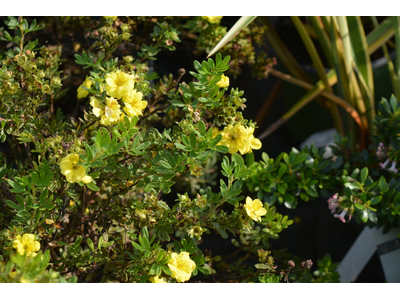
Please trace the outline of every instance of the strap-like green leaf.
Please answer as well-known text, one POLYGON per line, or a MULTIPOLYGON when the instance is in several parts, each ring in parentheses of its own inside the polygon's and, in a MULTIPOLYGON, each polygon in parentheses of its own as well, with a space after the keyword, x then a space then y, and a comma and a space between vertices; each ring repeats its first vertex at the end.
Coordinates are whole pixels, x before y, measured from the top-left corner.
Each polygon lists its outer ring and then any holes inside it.
POLYGON ((238 20, 228 32, 221 40, 211 51, 208 55, 207 58, 213 55, 232 39, 238 32, 250 24, 256 17, 257 16, 243 16, 238 20))

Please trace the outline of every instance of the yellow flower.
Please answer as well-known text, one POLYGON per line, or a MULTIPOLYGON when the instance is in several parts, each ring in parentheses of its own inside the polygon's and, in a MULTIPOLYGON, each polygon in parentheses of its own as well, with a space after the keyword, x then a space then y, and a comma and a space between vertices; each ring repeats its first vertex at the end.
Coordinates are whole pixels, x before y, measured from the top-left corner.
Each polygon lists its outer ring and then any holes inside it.
POLYGON ((134 116, 138 116, 142 115, 142 110, 144 110, 147 106, 147 101, 142 101, 142 96, 144 95, 140 92, 136 92, 136 90, 133 90, 132 92, 128 94, 123 98, 124 102, 125 105, 124 110, 128 115, 132 117, 134 116))
POLYGON ((77 90, 77 96, 79 99, 87 97, 89 94, 89 92, 82 88, 82 86, 86 86, 84 87, 89 88, 92 86, 93 82, 94 81, 91 81, 89 77, 86 77, 85 81, 81 84, 77 90))
POLYGON ((21 283, 30 283, 32 282, 28 280, 23 277, 21 277, 20 282, 21 283))
POLYGON ((130 94, 134 87, 134 75, 130 75, 120 71, 115 71, 117 72, 112 72, 106 75, 106 81, 105 88, 108 95, 115 98, 119 99, 129 94, 130 94))
POLYGON ((247 132, 247 139, 248 143, 247 143, 243 153, 247 153, 252 152, 252 149, 258 150, 259 149, 262 147, 262 144, 260 140, 254 137, 253 132, 254 134, 254 127, 247 127, 249 128, 245 128, 247 132))
POLYGON ((10 278, 15 279, 17 275, 17 271, 10 271, 10 273, 8 275, 10 278))
POLYGON ((222 133, 221 132, 217 127, 213 127, 212 132, 212 138, 214 138, 218 135, 222 133))
POLYGON ((244 206, 245 209, 250 218, 251 218, 255 221, 261 221, 261 216, 265 215, 267 212, 262 203, 259 199, 255 199, 254 201, 249 197, 246 198, 246 203, 244 206))
POLYGON ((121 113, 120 106, 117 100, 112 97, 108 97, 110 98, 106 98, 106 105, 104 109, 104 113, 101 117, 100 123, 107 126, 117 124, 120 120, 120 115, 121 113))
POLYGON ((129 180, 126 182, 126 187, 129 187, 133 185, 135 183, 133 181, 129 180))
POLYGON ((229 77, 224 75, 221 75, 221 77, 220 81, 216 83, 216 85, 222 88, 230 86, 229 85, 229 77))
POLYGON ((103 18, 107 20, 110 19, 113 21, 114 21, 119 17, 117 16, 103 16, 103 18))
POLYGON ((260 149, 262 145, 260 140, 254 137, 253 133, 255 128, 251 127, 247 128, 242 125, 237 125, 233 126, 229 125, 221 132, 222 136, 222 140, 219 144, 227 146, 229 149, 229 153, 233 154, 239 151, 243 155, 247 153, 252 152, 252 148, 257 150, 260 149))
POLYGON ((90 104, 93 108, 92 111, 95 116, 98 117, 102 116, 104 113, 104 108, 101 104, 95 97, 91 97, 90 100, 90 104))
POLYGON ((78 154, 69 154, 69 155, 63 158, 60 162, 61 173, 66 176, 67 181, 71 183, 83 181, 81 182, 85 183, 89 183, 93 180, 90 176, 86 175, 86 167, 78 165, 79 159, 80 159, 78 154))
POLYGON ((220 21, 223 17, 224 16, 202 16, 202 18, 207 20, 210 23, 219 23, 220 21))
POLYGON ((177 253, 173 253, 171 254, 171 258, 168 263, 168 266, 172 273, 171 277, 176 279, 179 282, 184 282, 189 280, 193 271, 196 267, 196 265, 194 261, 190 259, 189 254, 188 252, 182 252, 178 255, 177 253))
POLYGON ((151 278, 150 276, 150 281, 153 283, 167 283, 165 279, 166 278, 160 278, 157 276, 152 276, 151 278))
POLYGON ((23 236, 17 235, 16 238, 13 243, 13 248, 17 249, 17 251, 20 255, 24 255, 25 254, 29 257, 34 257, 38 254, 34 252, 36 252, 40 250, 40 244, 39 242, 34 240, 35 236, 32 234, 24 234, 23 236))

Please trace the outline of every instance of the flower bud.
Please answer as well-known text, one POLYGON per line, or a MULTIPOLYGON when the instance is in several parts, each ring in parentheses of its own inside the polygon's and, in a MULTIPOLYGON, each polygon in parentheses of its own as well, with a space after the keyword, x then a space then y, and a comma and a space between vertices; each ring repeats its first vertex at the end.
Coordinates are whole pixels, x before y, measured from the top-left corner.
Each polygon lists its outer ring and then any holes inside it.
POLYGON ((41 70, 37 73, 37 77, 40 79, 44 78, 45 76, 45 72, 41 70))
POLYGON ((128 64, 132 62, 134 60, 132 56, 124 56, 123 59, 125 62, 125 63, 129 63, 128 64))
POLYGON ((295 267, 295 263, 291 260, 289 261, 288 262, 288 268, 290 268, 290 269, 294 267, 295 267))
POLYGON ((13 74, 12 71, 7 71, 5 72, 4 73, 4 78, 8 79, 12 77, 13 74))
POLYGON ((181 76, 185 74, 186 72, 187 71, 183 68, 181 68, 178 70, 178 74, 181 76))
POLYGON ((44 86, 43 84, 42 91, 44 93, 49 94, 51 93, 51 89, 49 85, 45 84, 44 86))
POLYGON ((311 260, 306 260, 308 261, 301 262, 301 266, 303 269, 308 268, 308 269, 311 268, 311 267, 313 264, 311 260))
POLYGON ((125 31, 124 32, 129 30, 129 25, 128 24, 124 24, 119 27, 123 30, 121 31, 125 31))
POLYGON ((62 84, 61 83, 61 81, 59 77, 54 77, 53 80, 53 84, 58 85, 62 84))
POLYGON ((131 34, 129 33, 123 33, 122 35, 122 39, 127 41, 127 39, 128 41, 131 36, 131 34))

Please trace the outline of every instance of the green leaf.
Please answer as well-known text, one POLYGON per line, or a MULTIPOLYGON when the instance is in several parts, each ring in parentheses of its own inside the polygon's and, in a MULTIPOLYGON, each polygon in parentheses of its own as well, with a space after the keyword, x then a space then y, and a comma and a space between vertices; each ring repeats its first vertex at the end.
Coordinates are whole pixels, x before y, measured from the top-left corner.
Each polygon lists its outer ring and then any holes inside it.
POLYGON ((361 184, 365 184, 364 183, 368 175, 368 169, 369 168, 365 167, 361 170, 361 180, 360 178, 361 184))
POLYGON ((280 168, 279 169, 278 174, 278 178, 281 178, 283 176, 287 169, 286 165, 282 164, 280 168))
POLYGON ((144 226, 142 229, 142 233, 143 237, 147 239, 148 241, 149 237, 149 233, 147 227, 148 226, 144 226))
MULTIPOLYGON (((371 200, 371 204, 373 205, 377 204, 382 200, 382 196, 375 196, 377 197, 373 197, 371 200)), ((399 193, 398 195, 400 195, 399 193)))
POLYGON ((236 153, 232 154, 232 161, 236 162, 236 164, 242 167, 244 166, 244 160, 242 156, 236 153))
POLYGON ((94 184, 95 183, 89 182, 91 183, 87 183, 86 186, 93 191, 98 191, 101 189, 94 184))
POLYGON ((98 243, 98 250, 101 250, 101 248, 103 244, 104 240, 103 236, 100 236, 98 243))
POLYGON ((78 235, 80 236, 77 236, 76 241, 75 239, 74 247, 79 247, 82 241, 82 236, 78 235))
POLYGON ((167 162, 163 160, 160 160, 159 163, 161 166, 167 169, 172 169, 172 166, 167 162))
POLYGON ((308 157, 308 153, 300 153, 296 158, 293 164, 294 165, 300 164, 301 163, 308 157))
POLYGON ((196 268, 202 273, 206 275, 207 275, 211 274, 211 270, 210 270, 207 268, 201 267, 196 268))
POLYGON ((91 239, 89 237, 88 239, 87 237, 86 242, 88 246, 91 251, 94 251, 94 245, 91 239))
POLYGON ((156 257, 156 261, 160 263, 163 259, 165 255, 165 251, 162 249, 157 253, 156 257))
POLYGON ((174 106, 181 107, 185 107, 186 105, 186 104, 180 101, 176 100, 169 100, 170 103, 174 106))
POLYGON ((114 241, 108 241, 110 242, 103 243, 102 247, 105 248, 112 246, 114 243, 114 241))
POLYGON ((378 183, 379 189, 382 191, 384 191, 386 188, 387 183, 385 178, 382 176, 381 176, 378 183))
POLYGON ((356 208, 362 211, 365 209, 365 206, 359 203, 356 203, 355 206, 356 208))
POLYGON ((20 208, 17 204, 10 200, 6 200, 6 204, 10 207, 15 209, 20 210, 20 208))
POLYGON ((153 264, 149 272, 150 275, 155 275, 159 276, 161 273, 161 267, 158 263, 154 263, 156 264, 153 264))
POLYGON ((57 243, 56 241, 57 245, 62 246, 68 246, 66 247, 71 246, 69 244, 63 241, 57 241, 57 243))
POLYGON ((256 17, 254 16, 243 16, 236 22, 228 32, 220 41, 210 52, 207 57, 207 58, 211 56, 219 50, 226 44, 241 30, 250 24, 256 17))
POLYGON ((368 209, 368 218, 371 222, 376 223, 377 223, 378 220, 377 217, 376 213, 370 209, 368 209))
POLYGON ((198 123, 198 128, 201 135, 204 136, 206 135, 206 128, 205 124, 201 119, 198 123))
POLYGON ((196 134, 195 136, 194 132, 191 132, 190 137, 190 145, 192 149, 195 149, 197 144, 196 134))
POLYGON ((142 252, 146 250, 143 248, 143 247, 136 243, 132 241, 132 246, 138 250, 142 252))
POLYGON ((216 150, 221 153, 226 153, 230 150, 229 149, 227 146, 223 145, 218 145, 217 147, 216 145, 216 150))
POLYGON ((292 209, 294 209, 295 208, 297 204, 297 200, 290 194, 287 193, 283 195, 282 196, 284 200, 284 204, 287 208, 292 209))
POLYGON ((172 271, 165 265, 161 265, 162 270, 167 276, 171 276, 172 275, 172 271))
POLYGON ((362 213, 361 218, 364 223, 366 223, 368 220, 368 212, 367 210, 363 210, 362 213))
POLYGON ((149 241, 146 237, 142 236, 139 236, 139 242, 142 247, 146 250, 150 250, 150 245, 149 241))
POLYGON ((216 230, 221 236, 223 239, 227 239, 228 237, 228 235, 225 230, 219 227, 217 227, 216 230))

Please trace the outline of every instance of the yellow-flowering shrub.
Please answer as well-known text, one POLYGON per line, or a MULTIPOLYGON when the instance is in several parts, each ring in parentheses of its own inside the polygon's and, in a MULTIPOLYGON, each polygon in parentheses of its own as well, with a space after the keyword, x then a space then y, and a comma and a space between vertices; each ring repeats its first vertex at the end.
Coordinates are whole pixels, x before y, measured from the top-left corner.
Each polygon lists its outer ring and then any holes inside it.
POLYGON ((0 48, 0 140, 9 147, 0 164, 1 190, 0 213, 0 281, 5 282, 211 282, 215 281, 260 282, 284 280, 270 252, 269 238, 278 238, 279 232, 291 225, 292 221, 278 213, 273 205, 275 201, 294 207, 297 202, 294 190, 311 196, 320 177, 308 171, 310 150, 281 156, 276 162, 263 152, 261 161, 256 160, 253 150, 262 149, 261 141, 254 137, 255 123, 244 118, 241 111, 245 106, 244 92, 230 85, 228 76, 232 61, 230 56, 220 54, 201 62, 196 60, 187 75, 185 69, 161 77, 151 69, 160 51, 174 51, 182 36, 179 30, 196 32, 190 24, 201 24, 198 44, 212 41, 204 36, 210 29, 216 36, 225 30, 219 25, 220 17, 195 18, 158 18, 159 22, 154 23, 154 17, 104 17, 99 20, 82 17, 69 17, 50 20, 62 24, 59 35, 76 25, 90 29, 91 44, 84 38, 70 49, 91 49, 75 55, 75 65, 71 81, 58 70, 62 61, 62 46, 46 46, 37 51, 38 41, 29 41, 29 35, 43 26, 11 17, 6 22, 7 29, 1 29, 0 43, 7 42, 7 52, 0 48), (214 236, 218 239, 229 239, 239 250, 222 257, 206 248, 203 242, 214 236), (67 83, 77 83, 71 93, 67 93, 67 83), (283 175, 299 171, 301 177, 283 175), (19 36, 13 38, 9 32, 18 32, 19 36), (227 268, 232 276, 226 280, 227 268), (140 32, 152 27, 152 32, 140 32), (261 263, 254 265, 254 257, 261 263))

